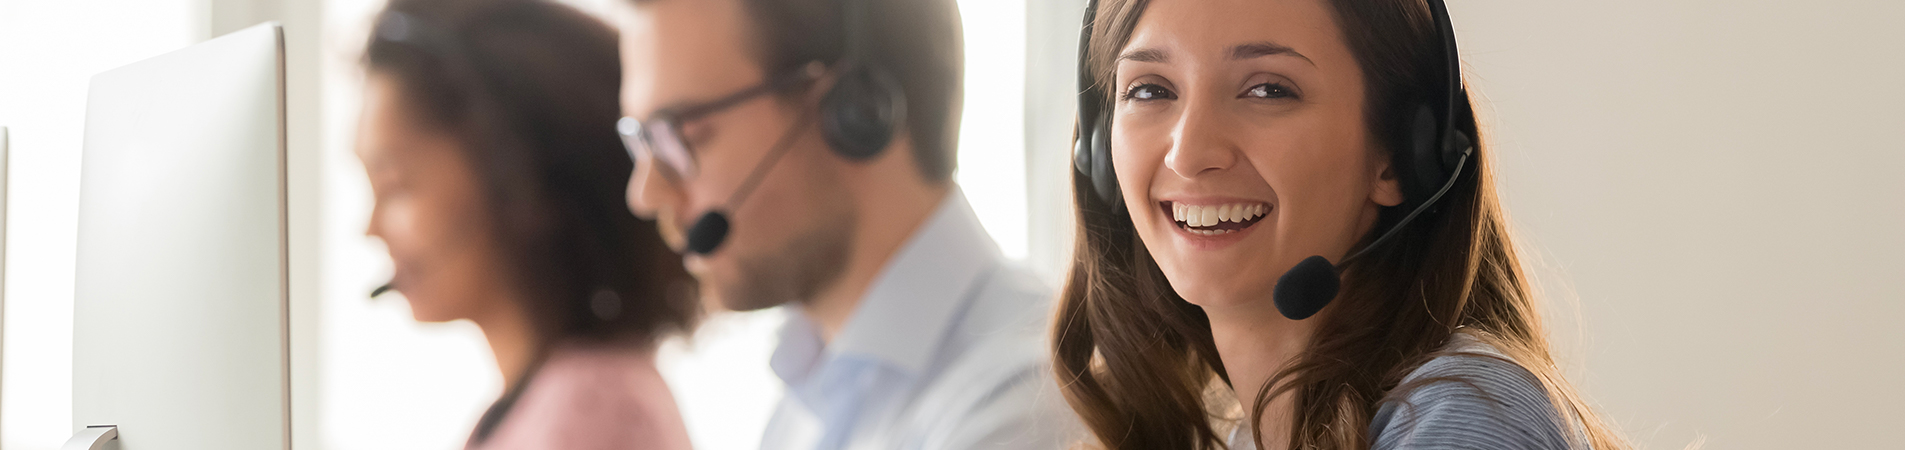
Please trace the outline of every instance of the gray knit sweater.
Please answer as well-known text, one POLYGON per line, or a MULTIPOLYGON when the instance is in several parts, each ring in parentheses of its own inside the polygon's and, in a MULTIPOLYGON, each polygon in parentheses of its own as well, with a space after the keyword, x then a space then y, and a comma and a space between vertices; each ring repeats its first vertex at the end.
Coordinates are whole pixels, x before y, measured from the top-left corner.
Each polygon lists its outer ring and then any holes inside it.
MULTIPOLYGON (((1369 424, 1373 450, 1404 449, 1557 450, 1570 448, 1570 433, 1579 448, 1589 448, 1579 426, 1559 419, 1544 390, 1527 370, 1509 361, 1474 354, 1503 356, 1498 350, 1463 333, 1457 333, 1447 349, 1465 353, 1434 358, 1406 376, 1403 385, 1422 380, 1431 380, 1409 392, 1402 400, 1383 403, 1369 424)), ((1229 440, 1231 450, 1256 450, 1247 427, 1238 427, 1229 440)))

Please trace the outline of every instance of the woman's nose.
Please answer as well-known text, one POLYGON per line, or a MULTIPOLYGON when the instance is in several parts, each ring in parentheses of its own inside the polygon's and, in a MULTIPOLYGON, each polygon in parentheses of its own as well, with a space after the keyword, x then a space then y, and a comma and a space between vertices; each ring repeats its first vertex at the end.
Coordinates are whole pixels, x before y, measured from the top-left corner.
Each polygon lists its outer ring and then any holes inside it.
POLYGON ((367 237, 381 238, 381 231, 379 228, 379 224, 383 215, 382 207, 374 205, 365 226, 364 235, 367 237))
POLYGON ((1236 163, 1238 157, 1236 145, 1225 132, 1228 127, 1221 123, 1224 119, 1221 113, 1208 106, 1208 102, 1188 102, 1182 110, 1177 125, 1173 131, 1172 147, 1165 157, 1165 166, 1182 177, 1191 178, 1208 171, 1219 171, 1229 168, 1236 163))

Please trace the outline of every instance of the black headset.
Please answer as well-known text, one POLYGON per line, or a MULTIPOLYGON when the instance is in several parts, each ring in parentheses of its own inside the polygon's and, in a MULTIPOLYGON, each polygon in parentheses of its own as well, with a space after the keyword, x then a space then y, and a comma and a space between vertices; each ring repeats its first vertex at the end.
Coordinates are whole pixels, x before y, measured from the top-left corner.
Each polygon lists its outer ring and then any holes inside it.
POLYGON ((844 55, 836 65, 837 77, 834 84, 823 98, 821 105, 821 125, 827 141, 838 154, 853 160, 868 160, 878 155, 890 144, 899 123, 905 121, 906 99, 902 86, 890 72, 876 62, 868 46, 871 25, 869 0, 844 0, 844 55))
MULTIPOLYGON (((1468 113, 1467 94, 1462 83, 1457 46, 1446 5, 1443 0, 1427 0, 1444 52, 1446 71, 1445 95, 1427 99, 1418 106, 1410 125, 1409 147, 1394 153, 1395 166, 1406 172, 1403 188, 1409 213, 1369 245, 1343 259, 1342 264, 1358 258, 1390 240, 1404 227, 1432 208, 1463 174, 1474 151, 1472 138, 1456 126, 1457 113, 1468 113)), ((1079 106, 1073 153, 1075 170, 1089 181, 1094 195, 1121 215, 1125 209, 1110 156, 1110 110, 1105 103, 1111 96, 1096 83, 1089 66, 1090 42, 1098 1, 1090 0, 1086 8, 1080 38, 1078 64, 1079 106)), ((1280 277, 1274 293, 1276 305, 1281 313, 1290 319, 1301 320, 1312 316, 1334 299, 1340 287, 1336 265, 1321 256, 1310 256, 1280 277)))

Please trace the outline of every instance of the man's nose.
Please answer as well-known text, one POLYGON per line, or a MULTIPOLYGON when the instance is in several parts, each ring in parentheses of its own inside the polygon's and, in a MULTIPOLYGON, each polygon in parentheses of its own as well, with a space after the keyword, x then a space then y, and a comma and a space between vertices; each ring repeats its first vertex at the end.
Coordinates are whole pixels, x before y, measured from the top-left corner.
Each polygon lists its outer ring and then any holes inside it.
POLYGON ((654 165, 657 161, 648 157, 637 158, 634 171, 630 177, 625 200, 631 212, 640 218, 652 220, 656 217, 659 208, 678 197, 678 192, 665 177, 657 173, 654 165))

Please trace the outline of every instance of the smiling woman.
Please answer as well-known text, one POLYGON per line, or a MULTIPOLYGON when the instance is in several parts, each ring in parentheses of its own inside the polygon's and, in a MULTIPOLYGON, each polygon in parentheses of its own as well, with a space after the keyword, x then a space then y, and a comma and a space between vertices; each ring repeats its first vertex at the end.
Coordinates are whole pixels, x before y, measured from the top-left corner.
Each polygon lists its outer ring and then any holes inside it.
POLYGON ((1455 68, 1455 47, 1440 1, 1220 0, 1110 0, 1096 7, 1082 49, 1081 140, 1074 182, 1080 225, 1075 260, 1055 324, 1055 360, 1069 400, 1106 448, 1305 448, 1342 449, 1452 446, 1466 448, 1626 448, 1560 376, 1498 204, 1484 151, 1470 144, 1477 125, 1455 68), (1285 304, 1285 287, 1319 277, 1328 285, 1306 309, 1285 304), (1212 416, 1240 420, 1225 438, 1226 422, 1212 416))

